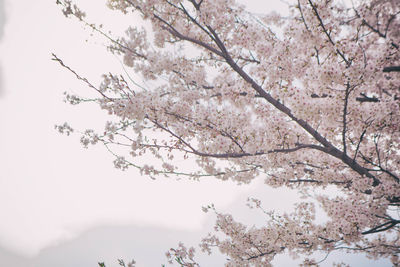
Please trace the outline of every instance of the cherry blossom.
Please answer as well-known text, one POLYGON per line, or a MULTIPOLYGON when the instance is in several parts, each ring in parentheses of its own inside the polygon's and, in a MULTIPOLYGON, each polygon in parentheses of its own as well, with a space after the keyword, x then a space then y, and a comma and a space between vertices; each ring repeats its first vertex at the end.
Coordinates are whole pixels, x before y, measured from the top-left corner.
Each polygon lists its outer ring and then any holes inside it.
MULTIPOLYGON (((395 266, 399 266, 400 240, 400 169, 400 51, 400 6, 398 0, 355 0, 350 4, 333 0, 298 0, 289 5, 290 15, 283 17, 276 13, 262 15, 248 13, 245 7, 231 0, 108 0, 108 6, 124 15, 137 14, 152 27, 152 33, 132 24, 120 38, 113 38, 96 25, 85 21, 84 13, 69 1, 59 1, 66 16, 74 16, 108 38, 110 52, 120 57, 128 69, 146 81, 147 86, 123 74, 104 74, 102 84, 95 86, 54 55, 53 59, 98 93, 98 99, 92 99, 113 118, 105 125, 104 133, 83 132, 82 145, 101 143, 115 156, 114 166, 123 170, 133 167, 154 178, 160 175, 176 175, 199 179, 204 176, 213 176, 218 179, 235 181, 239 184, 249 183, 256 179, 264 179, 266 186, 278 187, 285 186, 298 190, 306 200, 297 204, 293 213, 277 214, 266 211, 259 200, 251 199, 249 205, 264 212, 269 221, 262 227, 247 226, 235 220, 232 215, 220 213, 212 207, 203 207, 204 211, 214 210, 216 217, 215 232, 204 238, 199 247, 210 254, 214 246, 229 258, 225 266, 269 266, 276 255, 286 253, 294 257, 304 256, 303 266, 316 266, 320 263, 312 257, 315 252, 340 250, 350 253, 363 253, 372 259, 389 258, 395 266), (198 169, 186 170, 175 158, 194 159, 198 169), (317 220, 317 208, 322 209, 328 219, 322 223, 317 220), (150 165, 140 164, 145 155, 152 155, 154 162, 150 165), (323 193, 328 186, 335 188, 337 195, 323 193)), ((168 257, 182 266, 196 266, 193 249, 180 244, 179 248, 169 250, 168 257)), ((83 96, 66 96, 66 100, 72 104, 87 102, 83 96)), ((71 133, 72 129, 67 124, 56 128, 61 132, 71 133)))

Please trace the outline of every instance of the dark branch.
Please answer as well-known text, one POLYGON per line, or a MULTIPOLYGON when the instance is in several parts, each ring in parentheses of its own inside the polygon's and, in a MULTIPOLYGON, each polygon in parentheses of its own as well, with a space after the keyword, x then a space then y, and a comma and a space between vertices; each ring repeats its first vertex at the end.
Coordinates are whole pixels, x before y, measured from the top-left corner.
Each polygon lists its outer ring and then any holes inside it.
POLYGON ((343 153, 345 156, 347 152, 346 140, 347 124, 347 119, 348 111, 347 113, 348 100, 351 90, 350 91, 350 86, 349 82, 347 82, 345 94, 344 104, 342 117, 343 121, 342 120, 343 126, 342 135, 343 153))
POLYGON ((388 67, 385 67, 383 70, 383 72, 400 72, 400 66, 392 66, 388 67))
MULTIPOLYGON (((321 27, 328 38, 329 42, 335 47, 336 47, 336 43, 333 40, 330 33, 328 31, 325 26, 325 25, 322 20, 316 7, 311 0, 308 0, 308 1, 312 8, 319 22, 321 27)), ((336 49, 336 51, 345 62, 347 66, 350 66, 351 62, 346 58, 343 52, 342 52, 338 49, 336 49)))
POLYGON ((374 96, 373 97, 369 97, 365 94, 364 93, 360 93, 360 95, 363 97, 356 97, 356 101, 363 103, 366 102, 380 102, 380 100, 374 96))
POLYGON ((393 227, 400 223, 400 220, 392 220, 390 221, 375 227, 367 231, 362 232, 363 235, 367 235, 368 234, 380 232, 388 230, 393 227))

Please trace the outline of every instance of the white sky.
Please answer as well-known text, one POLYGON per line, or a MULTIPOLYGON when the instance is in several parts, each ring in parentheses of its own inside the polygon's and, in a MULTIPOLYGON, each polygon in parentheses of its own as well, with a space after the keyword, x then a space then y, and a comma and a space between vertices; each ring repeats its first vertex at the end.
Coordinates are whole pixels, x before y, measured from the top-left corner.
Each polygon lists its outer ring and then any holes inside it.
MULTIPOLYGON (((52 51, 82 74, 97 83, 101 74, 113 70, 120 70, 120 64, 113 55, 106 55, 103 42, 89 36, 89 31, 63 16, 53 0, 20 1, 0 0, 0 76, 0 266, 65 266, 96 266, 96 260, 102 260, 101 255, 108 259, 108 267, 120 255, 143 259, 140 266, 155 266, 151 255, 156 247, 163 252, 181 240, 186 240, 188 245, 198 245, 201 234, 212 230, 213 216, 201 212, 201 207, 213 202, 219 210, 227 210, 250 222, 249 216, 242 203, 249 196, 255 196, 274 204, 274 209, 287 210, 295 199, 290 194, 264 188, 260 182, 240 187, 228 182, 221 182, 209 179, 200 183, 161 178, 155 181, 141 176, 134 170, 123 172, 114 169, 111 156, 100 145, 87 150, 82 148, 77 137, 67 137, 57 134, 53 125, 68 121, 78 128, 93 128, 106 118, 96 106, 72 107, 62 102, 63 91, 90 92, 68 72, 50 59, 52 51), (122 253, 110 254, 110 245, 121 249, 122 253), (94 253, 81 252, 92 245, 94 253), (65 263, 65 255, 70 255, 70 260, 65 263), (125 240, 127 236, 133 236, 132 241, 125 240), (96 242, 99 238, 103 238, 103 242, 96 242)), ((107 11, 101 1, 96 8, 87 8, 89 17, 101 22, 108 21, 114 29, 124 31, 127 20, 121 20, 121 13, 107 11)), ((271 3, 260 7, 261 1, 246 1, 254 11, 261 12, 270 9, 271 3)), ((84 9, 94 2, 87 0, 80 0, 84 9)))

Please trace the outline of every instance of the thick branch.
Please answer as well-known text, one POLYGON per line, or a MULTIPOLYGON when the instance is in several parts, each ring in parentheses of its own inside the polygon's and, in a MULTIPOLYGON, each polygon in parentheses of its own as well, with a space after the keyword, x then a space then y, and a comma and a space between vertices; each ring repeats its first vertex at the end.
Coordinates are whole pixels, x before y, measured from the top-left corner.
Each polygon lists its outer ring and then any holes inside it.
MULTIPOLYGON (((373 185, 376 186, 380 184, 380 181, 366 169, 338 149, 317 131, 309 124, 305 121, 294 116, 289 108, 284 105, 274 98, 259 85, 239 66, 235 62, 228 52, 222 41, 219 38, 217 33, 210 26, 206 26, 209 31, 212 35, 215 42, 219 49, 218 50, 208 44, 193 38, 183 35, 179 32, 167 22, 158 16, 154 14, 154 17, 165 25, 165 29, 169 31, 174 36, 180 39, 185 40, 198 45, 225 59, 228 65, 241 77, 248 83, 249 83, 256 92, 269 103, 285 114, 319 142, 322 146, 320 150, 336 158, 341 160, 352 169, 361 175, 373 179, 373 185)), ((348 63, 347 59, 342 55, 343 59, 348 63)), ((326 32, 326 34, 330 34, 326 32)))
POLYGON ((343 112, 342 119, 343 117, 343 124, 342 137, 343 149, 343 153, 345 154, 347 153, 346 140, 347 122, 347 110, 348 100, 350 92, 350 86, 348 82, 346 86, 346 87, 344 103, 343 112))
POLYGON ((400 72, 400 66, 392 66, 388 67, 385 67, 383 70, 383 72, 400 72))
POLYGON ((393 227, 400 223, 400 220, 392 220, 390 221, 375 227, 367 231, 362 232, 363 235, 371 234, 372 233, 376 233, 388 230, 393 227))
POLYGON ((265 99, 276 108, 285 114, 300 126, 320 143, 324 146, 323 151, 328 154, 336 158, 342 160, 346 164, 352 169, 361 175, 364 175, 372 179, 373 179, 373 186, 376 186, 380 184, 380 181, 366 169, 360 165, 337 148, 305 121, 294 116, 289 108, 284 105, 274 98, 268 93, 257 83, 239 66, 236 63, 232 58, 223 44, 218 37, 215 31, 209 27, 208 27, 210 31, 213 35, 216 40, 218 46, 221 50, 228 65, 236 72, 247 82, 251 85, 254 90, 256 90, 259 95, 265 99))
POLYGON ((365 94, 364 93, 360 93, 361 97, 356 97, 356 101, 363 103, 364 102, 372 102, 374 103, 379 102, 381 101, 377 98, 373 96, 374 97, 369 97, 365 94))

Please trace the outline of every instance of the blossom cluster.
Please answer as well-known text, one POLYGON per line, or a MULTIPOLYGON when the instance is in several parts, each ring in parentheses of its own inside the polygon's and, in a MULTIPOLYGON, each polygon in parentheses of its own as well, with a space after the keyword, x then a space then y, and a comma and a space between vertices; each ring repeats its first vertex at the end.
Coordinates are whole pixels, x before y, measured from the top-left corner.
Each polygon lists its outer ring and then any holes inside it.
MULTIPOLYGON (((340 0, 300 0, 290 8, 290 17, 283 17, 276 13, 263 15, 251 14, 233 0, 108 0, 108 6, 125 14, 136 13, 152 25, 152 34, 137 26, 130 26, 124 36, 111 42, 110 51, 121 57, 125 65, 151 86, 143 86, 123 75, 105 74, 97 90, 101 96, 96 102, 119 122, 107 122, 103 136, 87 130, 80 141, 85 145, 101 142, 110 150, 110 144, 127 149, 125 156, 115 153, 115 166, 123 170, 135 166, 145 175, 174 174, 199 179, 205 175, 224 180, 230 179, 240 184, 249 183, 258 177, 263 177, 267 185, 274 187, 286 186, 295 189, 311 201, 296 205, 294 213, 280 215, 269 214, 269 222, 264 228, 248 227, 234 220, 232 215, 217 213, 216 230, 224 236, 210 235, 203 240, 201 248, 208 253, 214 245, 230 258, 226 266, 268 266, 277 254, 288 252, 293 256, 305 255, 304 266, 319 264, 311 258, 314 252, 322 250, 328 252, 339 249, 349 252, 363 252, 371 258, 384 257, 398 265, 400 219, 398 215, 400 200, 400 77, 400 6, 396 0, 354 0, 350 6, 340 0), (180 156, 185 159, 193 158, 199 169, 185 172, 181 163, 175 159, 180 156), (316 204, 329 218, 323 223, 317 223, 316 204), (151 154, 155 162, 141 165, 141 158, 151 154), (327 195, 323 190, 329 186, 334 187, 337 195, 327 195)), ((178 249, 170 251, 169 258, 175 258, 182 266, 194 266, 193 251, 181 245, 178 249)), ((73 104, 81 102, 83 98, 70 96, 66 99, 73 104)), ((249 201, 252 207, 261 208, 261 202, 255 199, 249 201)), ((67 134, 73 130, 66 125, 56 129, 67 134)), ((68 12, 81 20, 81 16, 70 8, 68 12)), ((67 7, 72 5, 70 1, 65 1, 67 7)))

